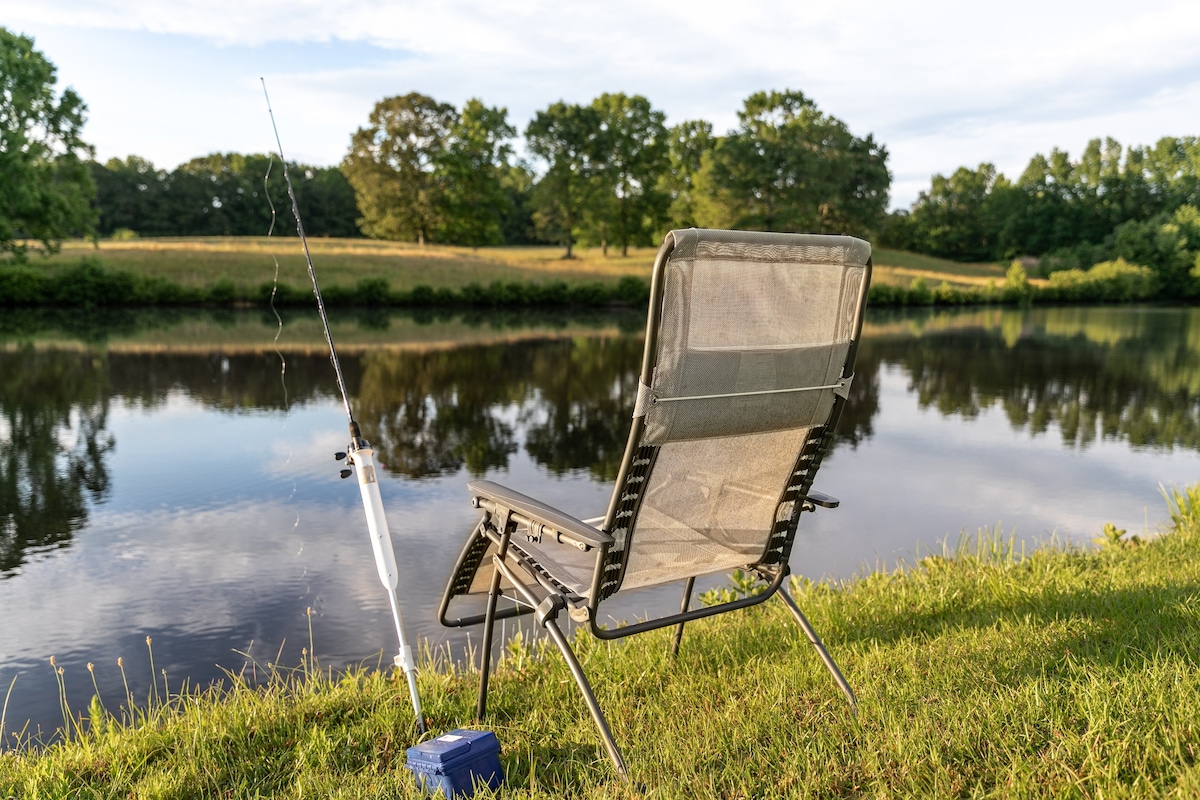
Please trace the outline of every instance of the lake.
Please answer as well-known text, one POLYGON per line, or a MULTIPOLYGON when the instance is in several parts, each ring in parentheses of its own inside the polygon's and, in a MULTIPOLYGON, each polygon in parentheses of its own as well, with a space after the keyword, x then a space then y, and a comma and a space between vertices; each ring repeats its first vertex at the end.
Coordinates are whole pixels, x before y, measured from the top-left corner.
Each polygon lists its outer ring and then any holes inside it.
MULTIPOLYGON (((11 689, 2 734, 50 732, 63 723, 51 655, 62 669, 71 709, 85 711, 93 692, 88 663, 111 710, 125 697, 118 657, 136 698, 150 692, 150 636, 155 676, 174 691, 273 663, 296 666, 309 643, 324 666, 388 663, 396 649, 386 594, 377 579, 356 484, 339 479, 333 452, 347 449, 346 421, 316 316, 275 317, 258 312, 128 312, 90 315, 6 311, 0 326, 0 695, 11 689)), ((797 574, 834 580, 897 564, 987 528, 1031 546, 1052 539, 1087 544, 1108 521, 1133 533, 1153 532, 1168 516, 1158 487, 1200 481, 1200 308, 1074 308, 870 312, 838 441, 813 487, 842 499, 841 508, 804 516, 791 564, 797 574)), ((409 633, 454 658, 464 651, 464 633, 441 629, 434 618, 443 583, 476 514, 467 504, 466 480, 484 475, 583 516, 602 515, 625 443, 642 350, 640 315, 436 314, 336 311, 334 331, 357 419, 385 467, 381 486, 400 566, 400 594, 409 633)), ((627 617, 679 603, 676 590, 634 594, 612 613, 627 617)))

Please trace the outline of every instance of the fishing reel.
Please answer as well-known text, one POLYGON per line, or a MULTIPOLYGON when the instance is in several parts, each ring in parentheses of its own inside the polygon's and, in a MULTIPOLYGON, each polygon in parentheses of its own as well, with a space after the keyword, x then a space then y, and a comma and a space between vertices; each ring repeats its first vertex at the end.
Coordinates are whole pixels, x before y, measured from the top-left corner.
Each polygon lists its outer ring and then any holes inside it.
MULTIPOLYGON (((340 478, 344 479, 351 476, 355 465, 354 454, 361 449, 370 452, 370 444, 362 437, 357 422, 351 420, 350 425, 351 441, 347 452, 338 451, 333 455, 336 461, 345 461, 347 466, 339 471, 340 478)), ((372 473, 369 483, 374 481, 374 467, 373 462, 369 467, 372 473)))
POLYGON ((340 478, 344 479, 350 477, 353 471, 352 468, 354 463, 352 457, 347 454, 349 453, 338 451, 340 452, 335 452, 334 457, 336 461, 341 461, 345 460, 348 466, 340 470, 339 473, 340 478))

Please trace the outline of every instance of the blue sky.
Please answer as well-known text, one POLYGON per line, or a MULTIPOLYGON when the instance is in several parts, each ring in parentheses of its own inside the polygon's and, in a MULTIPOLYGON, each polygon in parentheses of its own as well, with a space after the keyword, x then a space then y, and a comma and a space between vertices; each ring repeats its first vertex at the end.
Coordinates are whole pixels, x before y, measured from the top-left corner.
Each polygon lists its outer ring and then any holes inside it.
POLYGON ((602 4, 516 0, 375 3, 356 0, 179 0, 170 3, 147 0, 0 0, 0 25, 30 36, 59 69, 60 86, 75 86, 90 107, 86 136, 102 160, 136 153, 165 168, 213 151, 265 152, 274 145, 259 78, 265 76, 288 159, 323 165, 338 163, 377 99, 416 90, 459 106, 471 96, 508 109, 510 121, 521 130, 536 111, 558 100, 585 103, 604 91, 643 94, 673 122, 705 118, 721 133, 733 126, 744 97, 761 89, 799 89, 861 136, 871 133, 889 148, 893 206, 908 206, 934 173, 989 161, 1014 178, 1034 154, 1057 146, 1077 155, 1091 137, 1113 136, 1124 144, 1151 144, 1163 135, 1200 135, 1200 3, 1190 0, 971 3, 955 2, 704 2, 700 0, 610 0, 602 4))

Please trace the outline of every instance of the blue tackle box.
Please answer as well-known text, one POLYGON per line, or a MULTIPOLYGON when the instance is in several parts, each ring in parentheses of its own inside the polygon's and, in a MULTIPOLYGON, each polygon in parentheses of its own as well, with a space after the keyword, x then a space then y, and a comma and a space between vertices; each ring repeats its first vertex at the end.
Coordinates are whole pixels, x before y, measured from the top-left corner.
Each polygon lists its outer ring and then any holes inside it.
POLYGON ((503 783, 503 772, 499 757, 499 742, 492 731, 458 729, 407 749, 407 769, 413 773, 419 786, 431 793, 436 793, 440 787, 446 798, 472 796, 478 783, 496 789, 503 783))

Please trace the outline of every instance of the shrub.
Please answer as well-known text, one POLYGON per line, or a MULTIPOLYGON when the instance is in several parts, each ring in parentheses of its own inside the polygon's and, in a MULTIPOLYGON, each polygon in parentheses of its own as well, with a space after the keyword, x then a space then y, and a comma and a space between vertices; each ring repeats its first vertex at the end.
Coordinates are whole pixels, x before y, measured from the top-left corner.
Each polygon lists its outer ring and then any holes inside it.
POLYGON ((389 283, 386 278, 378 277, 360 279, 356 285, 354 292, 355 301, 359 304, 372 307, 387 305, 393 301, 389 283))
POLYGON ((559 281, 554 281, 549 283, 539 285, 538 302, 543 305, 556 306, 564 306, 570 303, 570 293, 569 288, 565 282, 559 281))
POLYGON ((586 306, 598 306, 609 302, 611 295, 610 291, 601 283, 583 283, 572 287, 570 291, 570 302, 575 305, 586 306))
POLYGON ((614 298, 635 307, 645 305, 649 302, 650 287, 646 281, 634 276, 624 276, 619 280, 614 294, 614 298))
POLYGON ((107 271, 96 258, 84 258, 75 266, 61 271, 50 282, 48 299, 56 304, 89 308, 126 304, 135 294, 135 279, 130 273, 107 271))
POLYGON ((435 301, 435 295, 434 291, 430 286, 422 284, 415 287, 408 293, 407 300, 409 304, 420 307, 433 305, 435 301))
POLYGON ((50 282, 49 276, 37 269, 21 264, 0 265, 0 304, 8 306, 19 305, 33 305, 47 302, 50 282))
POLYGON ((1027 273, 1022 263, 1018 260, 1014 260, 1007 271, 1001 293, 1002 299, 1007 302, 1024 303, 1032 300, 1033 288, 1029 282, 1027 273))
POLYGON ((915 305, 931 305, 933 302, 933 292, 929 289, 925 280, 923 277, 917 277, 912 282, 908 290, 906 298, 907 303, 915 305))
POLYGON ((1119 258, 1114 261, 1103 262, 1086 271, 1076 269, 1054 272, 1050 277, 1050 288, 1057 299, 1086 302, 1127 302, 1148 299, 1157 292, 1156 277, 1152 270, 1146 267, 1128 264, 1124 259, 1119 258))
POLYGON ((229 305, 235 302, 238 298, 236 286, 230 278, 222 278, 208 290, 206 299, 208 303, 219 305, 229 305))

